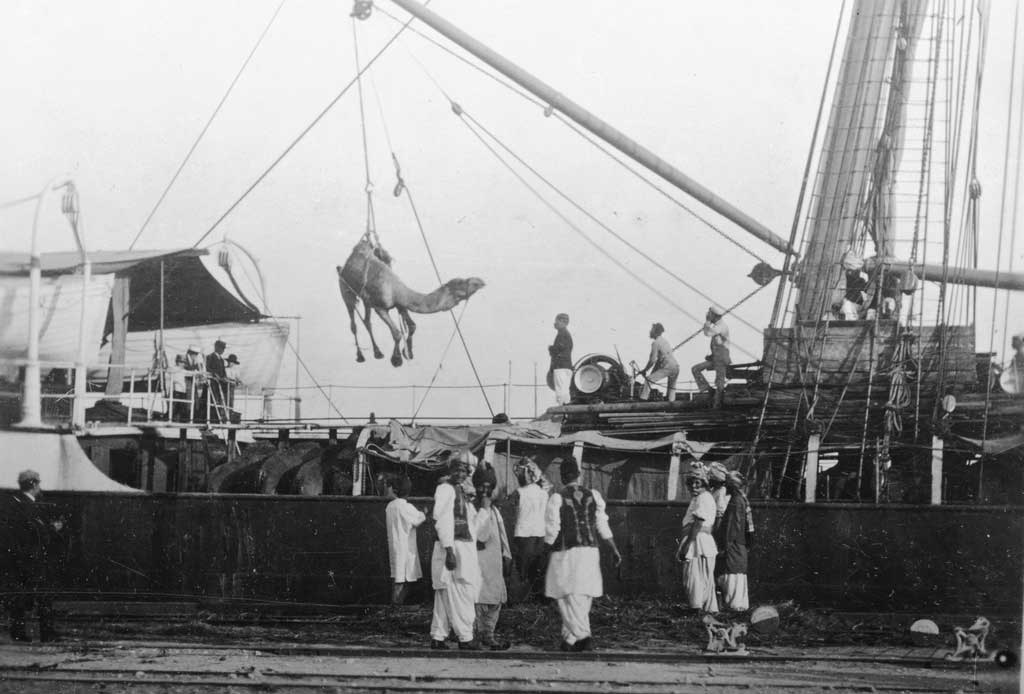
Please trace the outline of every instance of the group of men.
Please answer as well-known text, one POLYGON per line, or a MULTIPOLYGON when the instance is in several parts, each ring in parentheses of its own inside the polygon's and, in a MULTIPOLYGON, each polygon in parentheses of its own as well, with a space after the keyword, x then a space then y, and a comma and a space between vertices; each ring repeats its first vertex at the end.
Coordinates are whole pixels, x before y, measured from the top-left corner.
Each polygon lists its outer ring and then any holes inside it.
MULTIPOLYGON (((723 405, 724 393, 728 380, 728 368, 731 364, 729 328, 724 320, 726 311, 717 305, 712 305, 707 311, 702 329, 703 334, 710 339, 710 352, 704 360, 692 366, 691 373, 700 393, 710 394, 713 407, 719 408, 723 405), (715 380, 713 389, 704 375, 704 371, 715 371, 715 380)), ((664 336, 665 329, 661 323, 656 322, 650 327, 651 350, 647 364, 637 373, 645 380, 640 395, 640 400, 649 400, 651 393, 651 384, 666 379, 666 400, 674 402, 680 367, 673 354, 674 350, 664 336)), ((550 362, 548 381, 549 387, 554 391, 557 404, 565 405, 571 402, 572 357, 573 339, 568 329, 569 317, 567 313, 559 313, 555 318, 554 325, 556 336, 553 344, 548 347, 550 362)))
POLYGON ((206 421, 208 408, 210 422, 226 423, 232 421, 235 387, 241 383, 239 376, 240 361, 235 354, 224 355, 227 345, 223 340, 217 339, 212 352, 203 357, 196 345, 190 344, 185 355, 176 355, 174 366, 168 369, 172 396, 172 420, 180 422, 195 421, 206 421))
MULTIPOLYGON (((517 509, 513 545, 508 540, 504 520, 491 499, 497 483, 493 467, 480 462, 471 475, 475 495, 471 501, 463 484, 471 474, 470 462, 447 453, 442 457, 447 471, 437 485, 431 514, 437 537, 431 558, 431 581, 435 596, 430 631, 432 649, 446 649, 448 636, 453 632, 461 650, 508 649, 509 643, 494 636, 501 609, 508 598, 506 579, 512 574, 514 550, 521 584, 528 594, 542 578, 544 596, 555 601, 562 621, 560 647, 564 652, 593 650, 589 616, 592 599, 603 594, 598 544, 607 544, 616 566, 622 561, 609 526, 602 494, 583 485, 579 463, 573 458, 558 460, 562 487, 549 495, 535 462, 528 459, 516 469, 519 487, 514 494, 517 509)), ((386 511, 393 584, 392 602, 401 602, 410 583, 421 578, 415 530, 427 517, 403 498, 409 491, 408 481, 401 481, 386 511)))

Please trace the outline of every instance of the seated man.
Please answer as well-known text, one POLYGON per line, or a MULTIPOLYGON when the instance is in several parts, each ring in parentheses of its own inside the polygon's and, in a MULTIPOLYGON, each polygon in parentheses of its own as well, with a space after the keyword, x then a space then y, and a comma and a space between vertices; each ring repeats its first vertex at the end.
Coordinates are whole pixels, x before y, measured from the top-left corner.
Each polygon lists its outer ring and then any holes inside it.
POLYGON ((729 346, 729 329, 723 319, 725 311, 717 305, 713 305, 708 310, 703 330, 704 335, 711 338, 710 346, 712 351, 705 360, 693 366, 691 372, 700 392, 705 393, 712 391, 702 372, 709 370, 714 370, 716 374, 715 385, 713 392, 713 404, 714 408, 720 408, 723 402, 724 392, 728 379, 727 370, 731 362, 729 346))

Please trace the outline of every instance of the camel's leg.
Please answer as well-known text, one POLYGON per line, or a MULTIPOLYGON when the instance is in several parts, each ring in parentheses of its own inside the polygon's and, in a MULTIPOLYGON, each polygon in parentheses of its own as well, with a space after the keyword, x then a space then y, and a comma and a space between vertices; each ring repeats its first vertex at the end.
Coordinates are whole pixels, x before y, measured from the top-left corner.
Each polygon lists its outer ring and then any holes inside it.
POLYGON ((394 341, 394 347, 391 359, 392 365, 396 367, 401 366, 403 360, 401 354, 401 349, 402 335, 401 331, 386 309, 374 308, 377 315, 383 320, 390 330, 394 341))
POLYGON ((406 332, 406 344, 407 358, 411 360, 413 357, 413 335, 416 329, 416 325, 412 318, 407 308, 397 308, 398 312, 404 323, 406 332))
POLYGON ((354 294, 342 288, 342 297, 349 315, 350 321, 350 329, 354 338, 356 349, 356 361, 360 363, 366 361, 358 341, 357 326, 355 320, 356 303, 357 299, 354 294))
POLYGON ((371 324, 371 319, 370 308, 364 299, 363 305, 365 312, 362 318, 367 331, 371 340, 371 342, 375 359, 381 359, 384 355, 377 344, 373 335, 371 324))

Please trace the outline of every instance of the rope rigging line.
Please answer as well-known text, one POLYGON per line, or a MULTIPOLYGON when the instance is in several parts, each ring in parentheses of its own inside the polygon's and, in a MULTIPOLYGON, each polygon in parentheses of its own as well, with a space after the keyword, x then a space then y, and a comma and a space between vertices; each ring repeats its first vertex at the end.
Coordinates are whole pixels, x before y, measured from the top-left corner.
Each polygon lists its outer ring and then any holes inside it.
MULTIPOLYGON (((422 407, 431 391, 434 387, 437 379, 441 371, 448 352, 452 344, 457 333, 456 329, 453 328, 452 332, 446 345, 443 350, 437 366, 433 375, 429 383, 426 387, 426 391, 414 411, 410 424, 414 424, 422 407)), ((464 313, 468 303, 463 303, 462 310, 456 324, 457 327, 464 313)))
MULTIPOLYGON (((475 70, 532 104, 542 109, 545 116, 554 115, 557 119, 571 130, 671 202, 682 209, 739 249, 761 262, 768 262, 749 248, 727 234, 709 220, 656 184, 589 134, 582 130, 570 120, 555 112, 549 106, 526 91, 504 80, 449 48, 426 34, 413 27, 410 31, 475 70)), ((386 16, 395 22, 402 21, 382 8, 377 8, 386 16)))
MULTIPOLYGON (((993 351, 995 340, 997 306, 999 296, 998 285, 1003 254, 1003 240, 1005 228, 1005 215, 1007 203, 1009 171, 1011 152, 1010 144, 1011 140, 1014 114, 1013 105, 1016 88, 1019 6, 1015 8, 1010 79, 1010 95, 1008 101, 1006 128, 1006 144, 1002 177, 1003 185, 1001 198, 995 274, 989 346, 989 352, 993 351)), ((982 446, 987 439, 990 400, 992 391, 991 376, 991 366, 986 374, 986 393, 982 437, 982 446)), ((1015 211, 1016 213, 1016 201, 1019 191, 1014 190, 1015 211)), ((1017 172, 1019 176, 1020 161, 1018 157, 1017 172)), ((1015 223, 1015 218, 1011 218, 1011 225, 1015 223)))
POLYGON ((129 246, 129 250, 133 249, 185 167, 230 95, 248 65, 271 28, 284 5, 287 0, 281 0, 270 19, 211 115, 183 159, 146 218, 129 246))
MULTIPOLYGON (((528 171, 545 184, 563 199, 612 236, 640 256, 701 297, 713 304, 717 303, 715 299, 681 277, 657 260, 616 232, 568 195, 518 155, 499 138, 490 131, 469 113, 463 110, 463 117, 467 118, 478 128, 512 157, 528 171)), ((738 316, 734 316, 740 322, 757 332, 760 328, 738 316)))
MULTIPOLYGON (((493 418, 494 412, 488 398, 471 353, 453 309, 449 309, 449 313, 454 323, 455 329, 458 334, 471 368, 487 407, 493 418)), ((408 186, 404 185, 404 189, 419 230, 422 237, 432 266, 439 283, 443 283, 420 217, 411 192, 408 186)), ((468 305, 468 298, 464 303, 468 305)))
MULTIPOLYGON (((292 342, 290 332, 285 342, 286 343, 309 378, 331 408, 346 424, 352 424, 349 421, 335 404, 323 387, 318 381, 306 363, 301 357, 296 347, 292 342)), ((263 304, 264 313, 280 325, 283 321, 275 316, 270 309, 265 296, 260 292, 258 287, 246 268, 244 264, 241 265, 243 273, 253 288, 255 294, 259 294, 261 303, 263 304)), ((294 385, 298 388, 298 382, 294 385)), ((230 270, 227 271, 230 277, 230 270)))
MULTIPOLYGON (((614 264, 676 309, 696 322, 703 324, 703 319, 699 318, 648 282, 638 274, 626 266, 587 234, 549 201, 517 171, 487 140, 470 120, 461 105, 454 101, 420 62, 420 66, 450 104, 453 111, 473 134, 495 158, 513 174, 535 197, 589 244, 614 264)), ((739 349, 752 358, 757 358, 745 350, 739 349)))
POLYGON ((358 72, 331 100, 310 123, 306 126, 274 160, 246 189, 238 198, 199 238, 191 247, 196 248, 224 221, 272 171, 327 114, 333 108, 358 80, 383 54, 399 37, 408 26, 414 21, 415 17, 410 17, 408 21, 394 34, 388 40, 358 72))

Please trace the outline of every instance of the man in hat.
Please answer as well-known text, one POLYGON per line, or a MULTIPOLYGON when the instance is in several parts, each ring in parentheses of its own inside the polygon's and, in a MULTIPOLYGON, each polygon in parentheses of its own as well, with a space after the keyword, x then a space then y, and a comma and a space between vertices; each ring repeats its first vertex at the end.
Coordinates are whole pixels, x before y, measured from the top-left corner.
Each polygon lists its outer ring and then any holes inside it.
POLYGON ((546 512, 546 527, 545 542, 551 550, 545 582, 545 595, 556 600, 562 623, 560 648, 564 651, 588 651, 593 649, 589 615, 593 598, 603 596, 603 588, 598 541, 603 540, 612 551, 616 568, 620 565, 622 559, 609 526, 604 501, 600 493, 582 485, 580 466, 574 458, 560 460, 560 474, 564 488, 549 497, 546 512))
POLYGON ((569 316, 565 313, 559 313, 555 318, 554 325, 556 336, 553 344, 548 347, 550 357, 549 386, 554 390, 557 404, 562 405, 570 403, 570 385, 572 374, 572 356, 573 342, 572 337, 567 328, 569 321, 569 316))
POLYGON ((639 373, 646 378, 640 394, 640 400, 646 400, 650 397, 651 383, 666 377, 666 400, 672 402, 675 398, 676 384, 679 372, 679 365, 673 354, 672 349, 663 334, 664 328, 661 323, 653 323, 649 332, 649 336, 652 341, 650 357, 646 365, 639 373), (654 369, 650 376, 646 377, 647 371, 654 369))
POLYGON ((234 408, 236 388, 242 384, 240 377, 240 362, 236 354, 233 353, 228 355, 225 365, 226 377, 225 391, 227 400, 226 404, 233 421, 237 418, 234 408))
POLYGON ((544 562, 545 514, 549 494, 541 485, 541 476, 540 469, 532 458, 526 457, 514 468, 519 487, 512 494, 516 509, 516 516, 513 541, 515 552, 515 557, 521 589, 521 600, 535 594, 539 600, 543 593, 544 562))
POLYGON ((5 601, 10 618, 10 636, 14 641, 31 642, 26 627, 26 614, 34 604, 39 620, 40 641, 51 641, 57 638, 53 620, 51 585, 55 546, 64 523, 59 520, 51 520, 38 500, 42 493, 40 474, 33 470, 23 470, 17 477, 19 491, 8 499, 3 519, 5 530, 3 539, 6 549, 7 566, 3 573, 11 584, 5 601))
POLYGON ((227 405, 226 393, 227 377, 227 366, 224 354, 226 343, 219 339, 214 342, 214 351, 206 356, 206 370, 209 376, 208 395, 210 399, 210 418, 212 422, 224 422, 228 421, 226 409, 227 405))
POLYGON ((476 494, 475 499, 478 517, 476 541, 481 575, 481 585, 476 607, 475 637, 481 645, 492 650, 507 650, 510 646, 509 642, 495 639, 495 629, 500 616, 501 606, 508 601, 505 579, 511 568, 511 554, 503 517, 497 507, 493 505, 491 497, 497 484, 494 468, 483 462, 474 471, 472 479, 476 494))
POLYGON ((728 366, 731 364, 729 330, 723 319, 725 312, 721 307, 713 304, 708 310, 703 328, 703 334, 711 339, 710 343, 711 351, 705 360, 693 366, 691 371, 694 379, 701 393, 706 393, 712 390, 703 374, 706 370, 714 370, 716 374, 713 401, 714 408, 721 408, 728 378, 727 373, 728 366))
POLYGON ((435 593, 433 616, 430 629, 432 649, 446 649, 445 640, 453 629, 459 641, 459 648, 465 650, 482 650, 474 637, 475 605, 480 592, 481 577, 476 542, 478 514, 472 504, 467 501, 462 485, 469 473, 469 464, 447 451, 441 455, 441 460, 447 464, 448 475, 440 480, 435 492, 432 515, 437 536, 432 555, 432 583, 435 593))

